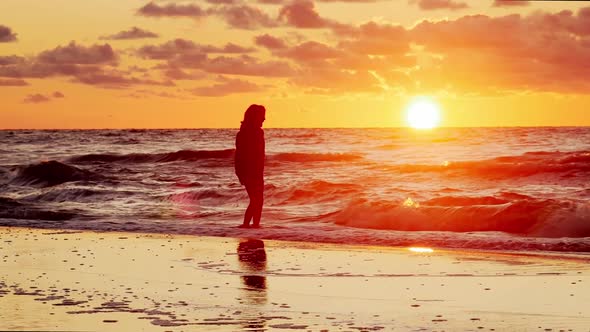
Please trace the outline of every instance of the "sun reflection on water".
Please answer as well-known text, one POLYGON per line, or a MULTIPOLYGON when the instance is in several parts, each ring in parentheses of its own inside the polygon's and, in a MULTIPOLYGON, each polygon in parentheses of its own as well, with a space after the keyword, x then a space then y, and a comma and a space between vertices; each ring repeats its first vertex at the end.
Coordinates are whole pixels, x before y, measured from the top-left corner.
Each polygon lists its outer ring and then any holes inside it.
POLYGON ((420 205, 419 203, 414 201, 411 197, 409 197, 404 201, 403 206, 410 207, 412 207, 416 208, 420 207, 420 205))
POLYGON ((435 251, 431 248, 421 247, 409 247, 408 250, 412 252, 421 253, 431 253, 435 251))

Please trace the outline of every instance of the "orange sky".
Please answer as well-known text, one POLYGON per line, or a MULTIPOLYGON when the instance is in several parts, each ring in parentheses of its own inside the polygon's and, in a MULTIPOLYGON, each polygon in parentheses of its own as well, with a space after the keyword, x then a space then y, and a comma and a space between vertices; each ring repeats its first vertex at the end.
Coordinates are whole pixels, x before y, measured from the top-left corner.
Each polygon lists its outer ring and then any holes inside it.
POLYGON ((443 111, 441 126, 504 126, 589 125, 590 87, 590 6, 583 2, 525 2, 482 0, 250 0, 125 1, 115 0, 87 1, 71 0, 1 0, 0 6, 0 128, 160 128, 237 127, 245 108, 252 103, 264 104, 268 110, 266 127, 375 127, 406 126, 403 117, 405 106, 416 96, 428 96, 437 101, 443 111))

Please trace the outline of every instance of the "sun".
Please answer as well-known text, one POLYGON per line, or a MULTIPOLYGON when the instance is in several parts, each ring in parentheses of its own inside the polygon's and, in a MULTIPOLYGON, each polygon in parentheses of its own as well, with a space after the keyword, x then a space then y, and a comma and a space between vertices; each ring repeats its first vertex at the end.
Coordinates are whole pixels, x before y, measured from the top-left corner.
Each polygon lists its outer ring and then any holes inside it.
POLYGON ((438 126, 440 121, 440 110, 438 106, 435 102, 430 99, 426 98, 417 98, 411 102, 407 108, 406 113, 406 120, 409 126, 416 129, 430 129, 434 128, 438 126))

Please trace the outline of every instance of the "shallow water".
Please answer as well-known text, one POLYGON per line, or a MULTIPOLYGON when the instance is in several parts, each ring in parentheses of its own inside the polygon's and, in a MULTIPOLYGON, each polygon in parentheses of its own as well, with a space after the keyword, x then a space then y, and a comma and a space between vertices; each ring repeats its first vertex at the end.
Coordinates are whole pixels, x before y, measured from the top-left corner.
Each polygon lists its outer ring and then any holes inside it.
POLYGON ((244 231, 262 238, 359 244, 406 245, 527 251, 590 252, 590 128, 447 128, 430 131, 416 131, 404 129, 266 129, 267 157, 263 230, 236 229, 247 203, 247 196, 233 172, 233 147, 236 130, 152 130, 0 131, 0 225, 192 234, 222 236, 244 236, 244 231))

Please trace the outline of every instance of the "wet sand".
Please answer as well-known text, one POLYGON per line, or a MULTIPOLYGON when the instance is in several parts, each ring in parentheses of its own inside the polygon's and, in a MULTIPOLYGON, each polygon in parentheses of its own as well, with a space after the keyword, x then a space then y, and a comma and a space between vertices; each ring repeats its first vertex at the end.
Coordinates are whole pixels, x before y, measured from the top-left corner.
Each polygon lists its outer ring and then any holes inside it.
POLYGON ((0 330, 129 331, 240 331, 294 330, 333 331, 590 331, 590 255, 522 255, 506 253, 451 251, 412 251, 407 248, 365 247, 246 239, 256 235, 256 230, 244 230, 244 239, 121 233, 103 233, 0 227, 0 330))

